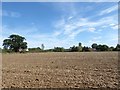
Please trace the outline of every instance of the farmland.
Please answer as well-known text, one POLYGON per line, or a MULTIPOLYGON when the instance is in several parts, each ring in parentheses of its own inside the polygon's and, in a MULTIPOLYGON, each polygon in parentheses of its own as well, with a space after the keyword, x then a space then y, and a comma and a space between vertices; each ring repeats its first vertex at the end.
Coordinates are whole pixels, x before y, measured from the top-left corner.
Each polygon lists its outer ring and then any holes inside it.
POLYGON ((35 53, 15 54, 3 54, 2 57, 2 64, 2 87, 7 88, 15 87, 20 88, 71 88, 101 88, 99 87, 108 88, 117 88, 118 84, 118 75, 117 71, 118 67, 118 53, 116 52, 58 52, 48 52, 44 53, 35 53))

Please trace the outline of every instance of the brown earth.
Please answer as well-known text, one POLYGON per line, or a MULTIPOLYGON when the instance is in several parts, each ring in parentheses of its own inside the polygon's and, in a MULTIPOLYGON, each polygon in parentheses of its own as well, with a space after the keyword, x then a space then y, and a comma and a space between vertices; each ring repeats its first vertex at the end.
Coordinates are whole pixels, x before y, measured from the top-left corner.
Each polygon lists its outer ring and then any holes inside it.
POLYGON ((24 88, 50 88, 97 88, 103 87, 104 88, 117 88, 118 84, 118 75, 117 71, 118 67, 118 53, 116 52, 79 52, 81 53, 73 52, 63 52, 61 53, 36 53, 16 54, 3 54, 2 57, 2 87, 7 88, 15 87, 24 88))

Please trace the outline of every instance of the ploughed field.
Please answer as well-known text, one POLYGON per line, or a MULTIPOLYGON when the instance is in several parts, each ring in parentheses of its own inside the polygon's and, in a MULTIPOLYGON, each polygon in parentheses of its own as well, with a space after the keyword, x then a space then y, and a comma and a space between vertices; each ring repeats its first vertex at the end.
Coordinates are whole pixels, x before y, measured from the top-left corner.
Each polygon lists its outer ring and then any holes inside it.
POLYGON ((36 53, 16 54, 3 54, 2 57, 2 83, 2 87, 7 88, 15 87, 18 88, 71 88, 101 88, 99 87, 108 88, 117 88, 118 84, 118 72, 117 74, 118 66, 118 52, 66 52, 54 53, 50 52, 52 53, 36 53))

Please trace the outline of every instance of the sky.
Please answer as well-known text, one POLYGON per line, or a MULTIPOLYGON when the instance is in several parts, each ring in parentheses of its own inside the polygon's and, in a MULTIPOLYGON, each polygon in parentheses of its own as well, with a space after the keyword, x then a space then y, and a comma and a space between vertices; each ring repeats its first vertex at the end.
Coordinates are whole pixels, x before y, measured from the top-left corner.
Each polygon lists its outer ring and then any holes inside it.
MULTIPOLYGON (((41 47, 41 44, 44 44, 46 49, 57 47, 61 47, 68 48, 74 45, 78 45, 79 42, 81 42, 83 47, 84 46, 91 46, 92 43, 105 44, 111 46, 115 46, 118 42, 118 3, 116 2, 3 2, 2 5, 2 14, 0 14, 2 17, 2 26, 0 26, 1 30, 0 33, 2 33, 2 41, 7 38, 12 34, 17 34, 25 37, 29 48, 36 47, 41 47)), ((0 42, 1 46, 3 42, 0 42)))

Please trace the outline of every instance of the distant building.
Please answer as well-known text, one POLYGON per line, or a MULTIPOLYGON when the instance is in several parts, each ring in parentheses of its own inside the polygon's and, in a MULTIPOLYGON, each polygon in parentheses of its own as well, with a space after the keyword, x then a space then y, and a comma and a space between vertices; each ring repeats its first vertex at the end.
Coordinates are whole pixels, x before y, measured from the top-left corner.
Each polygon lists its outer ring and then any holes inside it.
POLYGON ((24 52, 28 52, 29 51, 28 47, 27 49, 24 49, 20 48, 19 51, 20 53, 24 52))

